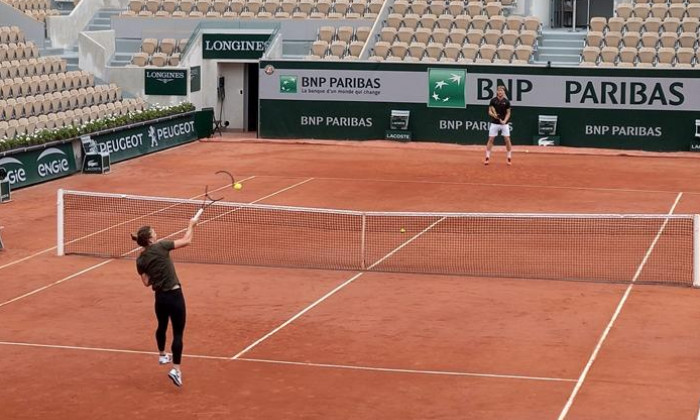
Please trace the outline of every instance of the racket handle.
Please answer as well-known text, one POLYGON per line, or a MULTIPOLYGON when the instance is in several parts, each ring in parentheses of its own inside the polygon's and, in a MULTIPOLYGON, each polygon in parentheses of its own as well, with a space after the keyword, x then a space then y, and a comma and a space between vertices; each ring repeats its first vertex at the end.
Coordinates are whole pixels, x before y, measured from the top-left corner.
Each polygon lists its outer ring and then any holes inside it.
POLYGON ((199 209, 196 213, 194 217, 192 218, 197 222, 198 222, 200 217, 202 214, 204 210, 205 209, 199 209))

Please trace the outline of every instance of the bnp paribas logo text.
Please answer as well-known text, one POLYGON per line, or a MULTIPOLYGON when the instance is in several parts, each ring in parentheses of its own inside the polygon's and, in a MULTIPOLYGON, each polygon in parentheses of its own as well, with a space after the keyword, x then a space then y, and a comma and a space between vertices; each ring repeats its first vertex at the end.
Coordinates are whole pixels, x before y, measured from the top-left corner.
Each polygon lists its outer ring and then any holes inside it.
POLYGON ((428 107, 453 108, 465 108, 466 104, 465 97, 465 90, 466 70, 443 69, 429 68, 429 88, 428 107))
POLYGON ((289 76, 281 75, 279 79, 280 83, 280 93, 297 93, 297 76, 289 76))

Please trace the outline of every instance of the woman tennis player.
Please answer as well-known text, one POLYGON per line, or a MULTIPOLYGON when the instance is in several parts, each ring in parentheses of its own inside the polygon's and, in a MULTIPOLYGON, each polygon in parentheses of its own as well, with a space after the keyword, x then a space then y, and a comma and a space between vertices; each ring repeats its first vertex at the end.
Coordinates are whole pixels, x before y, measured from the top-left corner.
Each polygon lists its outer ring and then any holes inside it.
POLYGON ((155 293, 155 311, 158 324, 155 336, 160 355, 159 364, 168 364, 171 360, 165 351, 166 335, 169 319, 173 329, 172 354, 173 367, 167 374, 177 387, 182 386, 181 360, 183 348, 183 336, 186 320, 186 311, 185 302, 180 283, 170 256, 170 251, 187 246, 192 242, 194 228, 198 221, 197 215, 190 220, 185 235, 180 239, 158 241, 156 231, 149 226, 143 226, 132 237, 143 249, 136 262, 138 272, 144 285, 152 288, 155 293))

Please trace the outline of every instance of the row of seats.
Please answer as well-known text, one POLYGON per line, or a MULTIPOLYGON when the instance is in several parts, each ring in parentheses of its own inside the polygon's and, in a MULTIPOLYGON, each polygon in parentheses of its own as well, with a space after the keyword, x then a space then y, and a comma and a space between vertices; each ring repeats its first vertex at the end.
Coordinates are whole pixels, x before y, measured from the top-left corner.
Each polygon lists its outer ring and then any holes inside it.
POLYGON ((696 2, 694 3, 674 3, 670 4, 660 3, 649 4, 645 3, 620 3, 615 9, 616 16, 624 18, 635 17, 644 19, 648 17, 655 17, 660 18, 671 17, 682 18, 686 16, 695 17, 700 17, 700 3, 696 2))
POLYGON ((498 46, 503 44, 516 46, 521 45, 535 46, 538 35, 536 31, 524 31, 506 30, 502 32, 489 29, 485 31, 474 29, 470 29, 467 31, 463 29, 455 29, 449 30, 441 28, 436 28, 431 30, 424 28, 420 28, 414 29, 406 27, 402 27, 397 29, 392 27, 385 27, 380 30, 379 38, 381 41, 392 42, 396 41, 407 42, 415 41, 426 43, 431 41, 444 44, 448 42, 461 44, 465 42, 476 45, 489 44, 498 46))
POLYGON ((37 45, 32 40, 25 43, 23 42, 16 43, 0 44, 0 62, 6 60, 15 60, 35 58, 38 57, 39 53, 37 45))
POLYGON ((585 47, 582 54, 583 57, 582 66, 601 66, 640 67, 691 67, 700 63, 700 51, 692 48, 679 48, 663 47, 658 49, 647 47, 638 48, 630 47, 603 47, 602 49, 597 47, 585 47))
POLYGON ((48 10, 29 10, 23 11, 26 15, 40 22, 44 23, 47 17, 54 16, 60 16, 60 11, 52 9, 48 10))
POLYGON ((514 59, 524 63, 528 63, 533 53, 533 46, 521 45, 517 47, 510 45, 501 45, 497 47, 493 45, 459 44, 449 42, 445 44, 432 42, 427 44, 420 42, 413 42, 409 44, 404 42, 395 42, 391 44, 379 40, 374 47, 374 54, 371 60, 382 61, 394 56, 402 60, 409 56, 422 62, 424 58, 431 58, 439 60, 443 57, 456 60, 463 58, 473 62, 490 63, 497 59, 501 63, 509 63, 514 59))
POLYGON ((25 36, 18 26, 2 26, 0 29, 0 44, 7 44, 12 43, 25 42, 25 36))
POLYGON ((111 85, 99 85, 95 87, 82 88, 32 96, 13 98, 6 100, 0 100, 0 117, 3 119, 18 119, 24 117, 36 116, 44 114, 95 105, 104 104, 116 101, 121 99, 121 89, 112 83, 111 85))
POLYGON ((183 38, 179 40, 172 38, 166 38, 159 40, 156 38, 147 38, 142 40, 142 43, 139 50, 150 55, 156 52, 161 52, 170 55, 174 53, 180 53, 184 51, 188 42, 188 38, 183 38))
POLYGON ((173 66, 178 66, 180 61, 181 53, 174 53, 170 55, 160 52, 150 55, 144 52, 138 52, 133 55, 131 62, 131 65, 139 67, 152 66, 156 67, 173 66))
POLYGON ((0 79, 5 79, 10 78, 38 76, 64 72, 66 71, 66 61, 58 57, 41 57, 39 58, 33 58, 28 60, 24 59, 20 60, 7 60, 0 62, 0 79))
POLYGON ((44 115, 34 116, 28 118, 14 119, 6 121, 0 121, 0 138, 12 138, 17 135, 30 134, 34 133, 39 130, 48 129, 52 129, 83 124, 95 119, 104 118, 111 116, 125 115, 146 109, 148 105, 141 99, 126 99, 119 101, 86 107, 44 115))
POLYGON ((392 6, 392 13, 396 13, 404 15, 411 14, 416 14, 420 15, 428 13, 437 15, 446 14, 450 14, 454 16, 465 14, 471 16, 476 16, 483 15, 490 17, 501 15, 503 12, 503 5, 497 1, 490 1, 484 4, 480 1, 452 1, 446 2, 442 0, 436 0, 429 2, 425 0, 407 1, 409 0, 396 0, 392 6))
POLYGON ((431 28, 438 27, 448 29, 452 28, 469 29, 494 29, 503 30, 507 29, 514 30, 530 30, 539 31, 541 23, 537 17, 531 16, 525 17, 512 15, 507 17, 501 15, 490 18, 483 15, 476 16, 462 15, 455 16, 448 14, 437 15, 430 13, 421 15, 415 14, 410 14, 404 15, 393 13, 387 16, 386 22, 387 26, 396 27, 406 26, 415 28, 418 27, 431 28))
POLYGON ((46 10, 51 9, 51 0, 1 0, 5 3, 8 4, 17 9, 22 11, 31 10, 46 10))
POLYGON ((287 0, 267 0, 263 2, 258 0, 156 0, 130 0, 128 10, 122 15, 155 16, 219 16, 229 17, 246 16, 274 17, 278 13, 286 13, 286 17, 291 17, 296 13, 309 16, 313 13, 331 17, 344 16, 349 14, 363 16, 367 13, 377 14, 383 5, 383 0, 371 0, 369 3, 365 0, 349 2, 348 0, 303 0, 299 1, 287 0))
POLYGON ((240 19, 319 19, 359 19, 372 20, 376 19, 377 14, 371 13, 366 13, 363 15, 352 13, 342 14, 333 12, 326 15, 318 12, 312 12, 309 14, 302 12, 295 12, 291 15, 285 12, 277 12, 274 14, 267 12, 261 11, 256 14, 252 12, 246 11, 239 13, 228 11, 222 14, 215 11, 210 11, 205 14, 197 10, 188 13, 181 11, 176 11, 171 13, 164 11, 159 11, 154 15, 148 11, 142 11, 137 14, 132 11, 121 12, 121 16, 127 17, 156 18, 191 18, 195 19, 210 18, 221 19, 219 18, 240 19))
POLYGON ((94 86, 94 77, 91 73, 79 71, 71 71, 69 72, 38 76, 0 80, 0 99, 5 99, 42 94, 74 89, 86 88, 94 86))
POLYGON ((698 34, 695 32, 682 32, 680 35, 675 32, 664 32, 660 34, 657 32, 648 32, 644 33, 630 32, 623 34, 619 32, 609 32, 604 35, 599 32, 589 32, 586 43, 588 46, 600 47, 604 46, 615 47, 621 46, 630 47, 676 47, 695 48, 698 41, 698 34))
POLYGON ((356 28, 351 26, 343 26, 335 27, 326 25, 320 27, 317 34, 317 40, 321 41, 330 42, 338 40, 348 43, 354 41, 359 41, 364 43, 367 39, 371 31, 371 27, 367 26, 361 26, 356 28))
POLYGON ((630 0, 633 5, 636 4, 656 4, 660 3, 665 4, 687 4, 700 3, 700 0, 630 0))
POLYGON ((653 17, 644 19, 634 17, 625 19, 618 17, 611 17, 609 20, 604 17, 595 17, 591 19, 589 31, 606 33, 607 32, 698 32, 700 25, 700 19, 693 17, 685 17, 682 19, 672 17, 668 17, 663 19, 653 17))

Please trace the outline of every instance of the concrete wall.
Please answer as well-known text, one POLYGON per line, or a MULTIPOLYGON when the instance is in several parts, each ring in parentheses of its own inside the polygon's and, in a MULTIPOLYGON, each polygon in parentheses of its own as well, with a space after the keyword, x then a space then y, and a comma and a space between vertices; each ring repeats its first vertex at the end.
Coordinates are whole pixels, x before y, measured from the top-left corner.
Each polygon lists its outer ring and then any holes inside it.
POLYGON ((79 34, 86 26, 97 12, 102 8, 121 8, 125 9, 128 4, 128 0, 83 0, 66 16, 51 16, 46 19, 46 27, 48 38, 51 39, 52 46, 59 48, 66 48, 74 44, 78 39, 79 34))
POLYGON ((43 48, 45 41, 45 25, 17 9, 5 3, 0 2, 0 26, 17 26, 22 30, 25 35, 26 40, 32 40, 39 48, 43 48))
POLYGON ((78 42, 79 52, 79 67, 84 70, 94 73, 98 78, 105 79, 106 68, 115 51, 115 42, 114 31, 104 31, 82 32, 79 36, 78 42))

